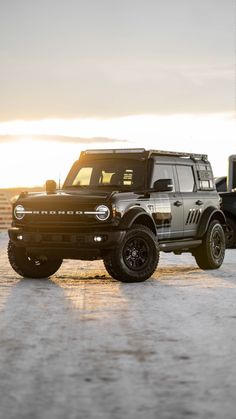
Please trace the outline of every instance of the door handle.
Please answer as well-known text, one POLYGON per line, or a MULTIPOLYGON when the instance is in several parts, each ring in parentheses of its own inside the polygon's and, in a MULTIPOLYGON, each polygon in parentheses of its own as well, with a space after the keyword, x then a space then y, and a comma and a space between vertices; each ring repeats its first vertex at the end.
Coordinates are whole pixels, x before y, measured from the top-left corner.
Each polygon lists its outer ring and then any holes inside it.
POLYGON ((182 206, 183 205, 182 202, 177 200, 177 201, 174 202, 174 205, 178 207, 182 206))
POLYGON ((201 200, 197 200, 196 203, 196 205, 200 205, 198 206, 203 205, 203 202, 201 200))

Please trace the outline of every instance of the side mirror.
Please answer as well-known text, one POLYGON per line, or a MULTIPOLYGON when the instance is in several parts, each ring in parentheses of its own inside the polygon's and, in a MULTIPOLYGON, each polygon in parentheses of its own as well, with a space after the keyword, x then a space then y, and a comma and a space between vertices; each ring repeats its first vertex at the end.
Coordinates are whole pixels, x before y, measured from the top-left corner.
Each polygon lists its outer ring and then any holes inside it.
POLYGON ((55 181, 53 180, 47 180, 46 183, 46 193, 49 194, 54 194, 56 193, 57 185, 55 181))
POLYGON ((158 192, 162 192, 173 191, 173 183, 172 179, 157 179, 159 180, 155 181, 153 187, 154 191, 158 192))

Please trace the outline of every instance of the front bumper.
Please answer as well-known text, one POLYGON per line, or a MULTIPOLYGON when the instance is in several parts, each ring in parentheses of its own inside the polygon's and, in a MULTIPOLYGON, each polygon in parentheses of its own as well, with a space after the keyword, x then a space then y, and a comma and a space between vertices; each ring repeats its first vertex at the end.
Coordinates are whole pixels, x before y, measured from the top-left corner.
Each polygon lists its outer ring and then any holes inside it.
POLYGON ((42 231, 38 232, 26 231, 23 228, 13 227, 8 230, 10 240, 17 246, 26 248, 27 254, 45 254, 55 256, 62 258, 91 260, 103 257, 105 251, 111 250, 121 242, 125 234, 125 230, 101 231, 65 232, 58 232, 42 231))

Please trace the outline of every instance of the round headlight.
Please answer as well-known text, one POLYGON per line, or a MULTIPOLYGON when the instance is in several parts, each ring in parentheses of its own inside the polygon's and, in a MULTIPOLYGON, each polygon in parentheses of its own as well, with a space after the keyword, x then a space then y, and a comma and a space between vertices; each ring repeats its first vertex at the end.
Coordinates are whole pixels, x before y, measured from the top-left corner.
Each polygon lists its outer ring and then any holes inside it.
POLYGON ((25 214, 25 210, 23 206, 21 205, 17 205, 14 210, 14 214, 15 218, 19 220, 23 219, 23 218, 25 214))
POLYGON ((110 211, 108 207, 104 205, 99 205, 96 209, 96 218, 101 221, 105 221, 109 218, 110 214, 110 211))

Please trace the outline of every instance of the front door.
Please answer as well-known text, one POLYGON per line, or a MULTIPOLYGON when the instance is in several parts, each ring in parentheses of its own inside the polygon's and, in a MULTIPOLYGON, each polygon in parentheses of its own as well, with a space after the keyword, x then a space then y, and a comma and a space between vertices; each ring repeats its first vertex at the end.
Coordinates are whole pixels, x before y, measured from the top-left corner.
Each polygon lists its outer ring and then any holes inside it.
POLYGON ((149 205, 149 209, 152 214, 154 220, 156 224, 157 232, 159 239, 167 239, 182 237, 183 235, 183 200, 181 194, 177 190, 176 173, 174 165, 168 164, 155 163, 153 172, 152 181, 152 185, 156 180, 163 179, 171 179, 173 186, 173 190, 168 192, 155 192, 151 193, 149 205))

